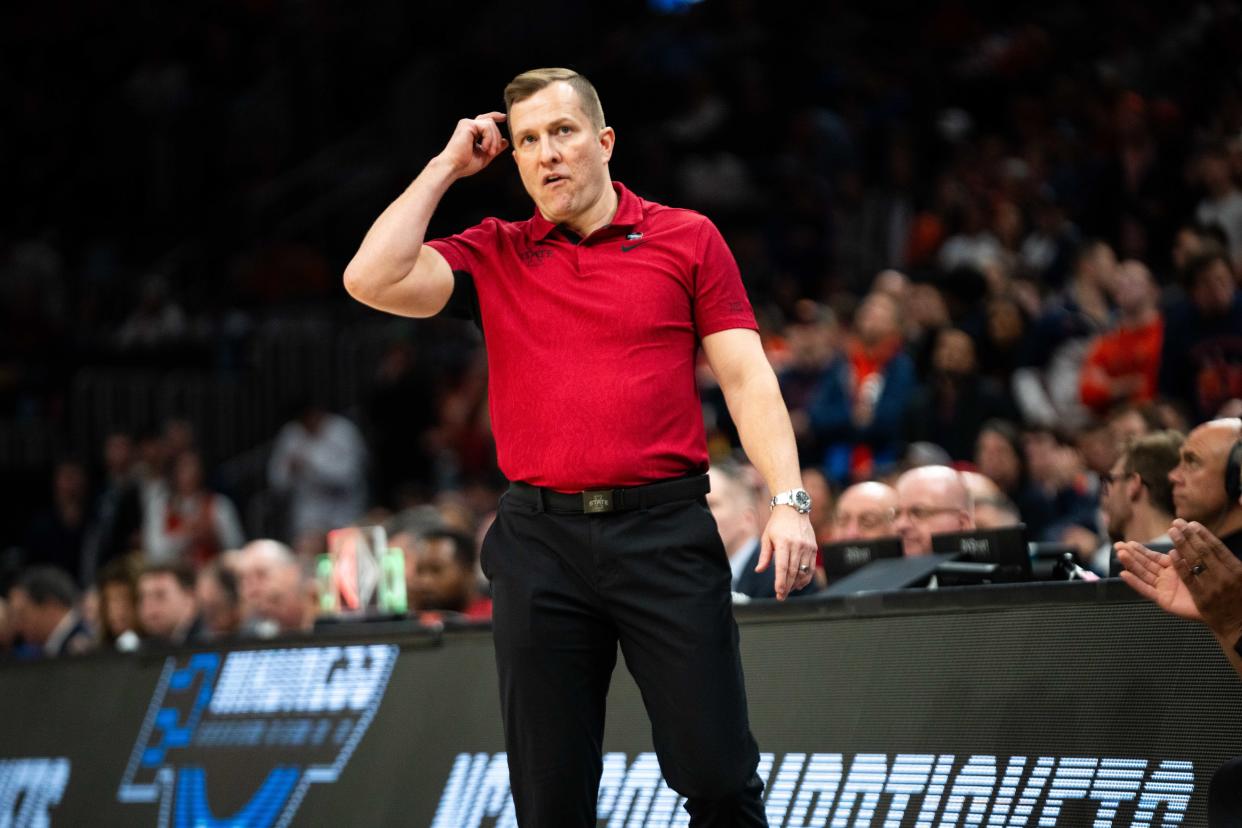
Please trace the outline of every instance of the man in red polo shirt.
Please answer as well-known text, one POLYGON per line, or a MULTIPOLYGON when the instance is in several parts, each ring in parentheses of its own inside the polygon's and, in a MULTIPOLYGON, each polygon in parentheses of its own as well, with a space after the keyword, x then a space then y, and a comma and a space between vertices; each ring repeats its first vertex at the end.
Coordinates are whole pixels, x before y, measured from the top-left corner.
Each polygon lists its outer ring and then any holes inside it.
POLYGON ((619 644, 645 700, 664 779, 683 796, 693 825, 765 825, 757 746, 749 731, 744 686, 729 590, 731 571, 705 499, 708 456, 694 373, 700 345, 719 380, 748 456, 776 494, 762 540, 759 572, 773 565, 778 599, 811 581, 816 548, 789 418, 763 350, 735 262, 716 228, 700 214, 648 202, 611 180, 608 165, 616 141, 591 83, 570 69, 542 69, 521 74, 505 89, 506 114, 493 112, 460 121, 444 150, 376 221, 344 274, 353 297, 380 310, 419 318, 447 311, 472 316, 484 333, 490 368, 490 409, 500 468, 512 482, 483 545, 482 565, 494 588, 493 627, 512 790, 520 825, 542 827, 595 825, 606 695, 619 644), (428 221, 451 183, 477 172, 510 146, 498 127, 507 118, 520 177, 537 210, 527 222, 488 220, 457 235, 424 243, 428 221))

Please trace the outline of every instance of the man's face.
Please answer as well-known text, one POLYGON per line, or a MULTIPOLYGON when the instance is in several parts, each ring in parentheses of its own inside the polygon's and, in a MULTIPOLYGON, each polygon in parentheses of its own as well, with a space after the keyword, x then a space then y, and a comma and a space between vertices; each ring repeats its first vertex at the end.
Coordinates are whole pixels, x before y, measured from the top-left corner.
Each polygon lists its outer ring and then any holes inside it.
POLYGON ((282 633, 301 631, 306 623, 309 597, 303 586, 300 570, 296 565, 285 565, 275 569, 263 589, 260 600, 260 613, 263 617, 275 622, 282 633))
POLYGON ((939 336, 933 355, 933 368, 945 374, 963 376, 972 373, 975 368, 975 351, 973 342, 967 334, 958 330, 946 330, 939 336))
POLYGON ((976 445, 976 464, 980 472, 986 476, 1003 489, 1011 489, 1018 481, 1021 471, 1020 459, 1009 441, 999 434, 991 431, 982 431, 979 436, 976 445))
POLYGON ((894 535, 893 514, 897 502, 895 493, 890 488, 877 484, 864 484, 848 488, 839 499, 834 517, 833 541, 879 538, 894 535))
POLYGON ((1147 422, 1139 412, 1132 409, 1119 414, 1109 421, 1108 427, 1111 441, 1117 446, 1123 445, 1128 441, 1145 435, 1151 431, 1147 422))
POLYGON ((1133 509, 1130 497, 1131 481, 1138 479, 1133 475, 1126 476, 1124 458, 1120 458, 1112 465, 1104 481, 1100 501, 1100 508, 1104 515, 1108 535, 1114 541, 1125 540, 1125 527, 1132 515, 1133 509))
POLYGON ((184 589, 171 573, 158 572, 144 575, 139 580, 139 618, 146 633, 151 636, 167 639, 171 638, 179 628, 189 623, 196 610, 193 593, 184 589))
POLYGON ((196 585, 196 594, 204 624, 209 632, 214 636, 230 635, 236 632, 240 624, 240 617, 238 606, 229 599, 228 595, 221 587, 218 580, 209 574, 199 576, 196 585))
POLYGON ((1155 304, 1157 296, 1155 286, 1150 272, 1142 263, 1132 260, 1127 260, 1118 266, 1116 279, 1114 285, 1114 300, 1123 312, 1135 313, 1155 304))
POLYGON ((1235 431, 1224 424, 1207 423, 1191 431, 1180 450, 1179 463, 1168 475, 1173 487, 1173 499, 1176 518, 1212 525, 1225 513, 1228 505, 1224 484, 1224 473, 1228 452, 1236 437, 1235 431))
POLYGON ((1232 304, 1235 288, 1233 276, 1227 264, 1222 259, 1217 259, 1195 276, 1190 296, 1200 312, 1209 316, 1219 316, 1228 312, 1232 304))
POLYGON ((597 129, 590 121, 573 87, 564 82, 556 82, 510 107, 509 123, 514 155, 524 187, 543 216, 554 223, 566 222, 584 214, 599 202, 609 184, 607 168, 614 142, 612 128, 597 129))
POLYGON ((114 635, 136 628, 132 589, 129 584, 118 582, 105 582, 101 588, 101 613, 107 630, 114 635))
POLYGON ((928 555, 932 550, 931 535, 940 533, 960 531, 968 527, 963 518, 963 512, 957 503, 950 502, 938 481, 916 478, 900 479, 897 486, 898 507, 893 525, 903 542, 903 553, 907 556, 928 555))
POLYGON ((459 565, 454 556, 454 542, 446 538, 437 538, 425 542, 417 557, 417 565, 414 582, 414 605, 419 610, 438 610, 463 611, 469 601, 472 574, 459 565))
POLYGON ((272 557, 267 551, 260 548, 252 548, 246 550, 241 557, 238 572, 242 616, 249 616, 258 613, 262 606, 263 596, 271 579, 276 565, 272 557))

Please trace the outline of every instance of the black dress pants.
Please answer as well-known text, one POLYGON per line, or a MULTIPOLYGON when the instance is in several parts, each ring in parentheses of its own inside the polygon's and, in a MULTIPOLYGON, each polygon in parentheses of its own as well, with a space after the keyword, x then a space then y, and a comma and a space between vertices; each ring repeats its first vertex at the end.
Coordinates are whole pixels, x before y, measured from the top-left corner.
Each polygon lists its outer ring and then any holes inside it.
POLYGON ((653 740, 665 781, 685 798, 692 826, 765 826, 761 780, 757 777, 758 748, 749 730, 737 627, 732 615, 729 566, 714 521, 702 498, 662 504, 641 510, 598 514, 559 514, 545 511, 537 493, 509 491, 502 499, 496 520, 483 543, 482 567, 492 583, 494 638, 511 787, 519 824, 528 828, 585 828, 596 825, 606 698, 618 644, 640 691, 651 722, 653 740))

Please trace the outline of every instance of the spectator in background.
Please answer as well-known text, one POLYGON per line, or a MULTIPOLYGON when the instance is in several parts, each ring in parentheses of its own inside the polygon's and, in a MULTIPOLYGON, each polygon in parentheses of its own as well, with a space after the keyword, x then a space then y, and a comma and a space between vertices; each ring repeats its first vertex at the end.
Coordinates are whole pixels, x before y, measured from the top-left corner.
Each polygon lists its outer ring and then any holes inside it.
POLYGON ((1227 479, 1228 458, 1236 443, 1242 439, 1242 419, 1226 418, 1204 423, 1191 431, 1181 447, 1179 463, 1168 476, 1173 488, 1173 500, 1176 517, 1186 521, 1198 521, 1217 537, 1238 557, 1242 559, 1242 498, 1235 496, 1242 485, 1242 479, 1227 479), (1229 487, 1233 487, 1235 497, 1230 497, 1229 487))
MULTIPOLYGON (((762 523, 754 480, 749 467, 734 461, 723 461, 709 467, 710 490, 706 496, 708 505, 716 522, 722 543, 730 565, 732 592, 752 598, 776 598, 774 566, 762 572, 756 572, 755 568, 760 560, 762 523)), ((817 591, 813 581, 804 588, 790 593, 790 597, 797 597, 817 591)))
POLYGON ((259 539, 246 544, 237 559, 237 571, 243 634, 253 633, 256 621, 262 617, 265 595, 279 568, 287 566, 296 566, 298 562, 293 552, 287 545, 271 539, 259 539))
POLYGON ((1107 424, 1110 438, 1115 446, 1121 447, 1129 440, 1149 434, 1162 428, 1152 405, 1134 405, 1124 404, 1116 407, 1109 414, 1107 424))
POLYGON ((354 424, 344 417, 328 412, 318 403, 310 402, 302 406, 298 417, 284 426, 277 435, 268 466, 269 485, 289 499, 289 536, 295 540, 308 533, 320 533, 352 523, 366 508, 366 447, 361 434, 354 424))
POLYGON ((1183 435, 1173 431, 1162 431, 1135 439, 1125 445, 1115 465, 1102 479, 1100 505, 1110 542, 1101 547, 1091 562, 1090 568, 1098 574, 1107 575, 1112 571, 1113 544, 1120 541, 1137 541, 1147 545, 1170 543, 1168 529, 1175 517, 1170 473, 1178 464, 1183 435))
POLYGON ((1083 362, 1093 337, 1107 330, 1112 322, 1108 295, 1116 267, 1116 257, 1111 247, 1102 241, 1094 240, 1085 242, 1076 259, 1072 277, 1064 292, 1049 299, 1045 304, 1043 313, 1027 333, 1022 367, 1013 374, 1013 395, 1025 421, 1047 427, 1077 428, 1086 420, 1087 412, 1081 402, 1080 379, 1083 362))
POLYGON ((904 555, 908 557, 931 554, 932 549, 931 536, 938 533, 964 531, 975 527, 969 492, 959 472, 947 466, 922 466, 909 470, 899 477, 895 486, 898 502, 895 510, 893 526, 902 539, 904 555))
POLYGON ((80 575, 83 544, 86 536, 89 504, 89 495, 87 475, 82 464, 74 460, 63 460, 56 465, 53 475, 53 497, 51 505, 34 516, 28 525, 23 545, 27 553, 27 563, 53 566, 70 573, 76 580, 80 575))
POLYGON ((990 298, 985 302, 983 329, 977 348, 981 372, 986 376, 1005 385, 1007 393, 1014 371, 1019 367, 1030 322, 1030 315, 1015 295, 1007 294, 990 298))
POLYGON ((202 633, 205 640, 215 641, 231 639, 237 636, 241 626, 242 615, 237 578, 232 570, 219 559, 211 562, 198 573, 195 585, 195 593, 202 622, 202 633))
POLYGON ((1213 418, 1229 398, 1242 397, 1242 291, 1238 291, 1234 270, 1226 253, 1216 248, 1188 264, 1188 298, 1168 311, 1161 360, 1159 386, 1163 395, 1189 403, 1194 421, 1201 421, 1213 418))
POLYGON ((976 528, 983 529, 999 528, 1016 526, 1022 522, 1020 513, 1017 507, 989 477, 978 472, 970 471, 961 471, 962 478, 971 496, 976 528))
POLYGON ((428 533, 434 530, 445 528, 443 519, 436 507, 429 505, 422 505, 405 509, 389 520, 385 525, 389 546, 401 549, 403 553, 407 596, 414 595, 419 548, 428 533))
POLYGON ((446 614, 477 620, 491 619, 492 600, 477 593, 475 572, 476 560, 474 541, 469 535, 457 530, 442 528, 430 530, 425 536, 417 554, 411 601, 421 620, 425 623, 440 619, 446 614))
POLYGON ((137 441, 137 460, 135 468, 140 494, 141 506, 144 517, 150 513, 154 503, 168 497, 169 489, 169 469, 170 455, 163 435, 157 431, 152 430, 141 433, 137 441))
POLYGON ((1031 532, 1033 540, 1062 540, 1061 535, 1064 529, 1070 526, 1092 527, 1088 530, 1095 533, 1097 522, 1098 484, 1095 475, 1088 473, 1080 453, 1059 430, 1041 427, 1031 427, 1024 432, 1022 442, 1026 465, 1034 494, 1029 501, 1033 509, 1039 509, 1046 518, 1041 533, 1031 532))
POLYGON ((1002 389, 990 380, 979 375, 974 342, 965 332, 954 328, 944 328, 936 334, 932 353, 931 374, 926 383, 914 393, 906 413, 906 441, 930 441, 942 446, 953 460, 967 460, 973 455, 977 436, 984 422, 992 418, 1012 416, 1013 411, 1002 389))
POLYGON ((195 574, 186 563, 148 563, 138 577, 138 616, 145 635, 144 641, 166 646, 177 646, 202 640, 202 624, 195 595, 195 574))
POLYGON ((902 417, 914 385, 914 364, 903 349, 896 301, 888 294, 872 292, 861 304, 855 318, 854 335, 849 339, 845 354, 836 356, 829 364, 814 395, 809 413, 814 436, 824 448, 823 462, 825 473, 834 483, 870 477, 874 470, 896 462, 900 454, 902 417))
POLYGON ((185 563, 196 569, 202 567, 224 549, 239 547, 245 541, 237 511, 228 498, 207 489, 204 484, 202 462, 197 452, 188 451, 180 454, 175 460, 173 486, 168 494, 153 501, 145 518, 143 551, 148 561, 155 563, 185 563))
POLYGON ((135 456, 134 441, 128 433, 117 430, 105 436, 103 447, 104 477, 103 488, 95 500, 89 530, 85 539, 82 560, 83 582, 94 582, 97 570, 111 561, 139 547, 142 522, 142 503, 140 489, 135 471, 135 456))
POLYGON ((1128 260, 1118 266, 1112 292, 1117 309, 1117 320, 1112 330, 1097 337, 1091 345, 1084 361, 1080 383, 1082 402, 1097 415, 1102 415, 1119 403, 1141 404, 1153 400, 1157 390, 1164 326, 1164 320, 1158 306, 1158 292, 1150 271, 1140 262, 1128 260))
POLYGON ((36 565, 25 570, 9 593, 9 599, 12 628, 23 644, 18 653, 21 658, 51 658, 84 653, 92 647, 92 637, 76 607, 80 595, 73 580, 64 570, 48 565, 36 565))
MULTIPOLYGON (((1205 624, 1212 632, 1234 671, 1242 678, 1242 564, 1235 558, 1236 550, 1231 550, 1200 523, 1177 519, 1168 531, 1175 548, 1167 555, 1155 553, 1138 542, 1118 543, 1117 554, 1125 569, 1121 574, 1122 579, 1137 592, 1171 614, 1205 624)), ((1214 775, 1209 790, 1208 823, 1211 828, 1235 828, 1242 819, 1242 759, 1236 758, 1225 763, 1214 775)))
POLYGON ((893 527, 894 514, 897 506, 897 495, 895 490, 886 484, 874 481, 866 481, 849 487, 838 498, 833 518, 833 541, 887 537, 898 534, 893 527))
POLYGON ((308 576, 304 568, 297 560, 280 563, 273 568, 259 597, 259 616, 261 620, 257 627, 258 634, 262 637, 271 637, 275 635, 306 634, 312 631, 318 610, 317 591, 315 580, 308 576))
POLYGON ((1242 195, 1232 175, 1228 153, 1224 146, 1217 145, 1208 148, 1198 159, 1198 178, 1205 191, 1205 195, 1197 205, 1195 217, 1202 226, 1216 225, 1221 228, 1227 240, 1228 256, 1234 266, 1242 266, 1242 195))
POLYGON ((1044 530, 1055 518, 1049 501, 1032 481, 1028 473, 1021 437, 1017 427, 1005 420, 992 420, 984 424, 976 441, 975 464, 978 471, 994 482, 1005 496, 1017 506, 1029 538, 1041 538, 1044 530))
POLYGON ((129 557, 113 559, 101 568, 96 579, 99 593, 100 619, 98 638, 103 649, 128 652, 137 649, 142 633, 138 620, 137 575, 133 559, 129 557))

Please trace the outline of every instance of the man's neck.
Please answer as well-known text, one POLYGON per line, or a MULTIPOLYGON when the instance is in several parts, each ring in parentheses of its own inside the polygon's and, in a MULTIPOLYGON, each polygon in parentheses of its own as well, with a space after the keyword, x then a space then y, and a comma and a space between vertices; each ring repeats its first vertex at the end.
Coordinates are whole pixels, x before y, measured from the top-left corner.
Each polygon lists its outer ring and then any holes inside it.
POLYGON ((1134 510, 1131 520, 1127 522, 1124 531, 1124 539, 1145 542, 1162 536, 1166 534, 1172 522, 1172 516, 1164 514, 1154 509, 1144 508, 1140 506, 1134 510))
POLYGON ((601 197, 585 211, 577 216, 561 223, 580 237, 584 239, 597 230, 611 223, 619 207, 619 199, 610 179, 606 178, 605 183, 601 197))
POLYGON ((1223 538, 1236 532, 1242 531, 1242 505, 1235 504, 1213 525, 1207 527, 1219 538, 1223 538))

